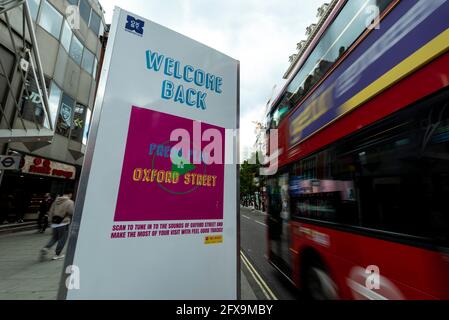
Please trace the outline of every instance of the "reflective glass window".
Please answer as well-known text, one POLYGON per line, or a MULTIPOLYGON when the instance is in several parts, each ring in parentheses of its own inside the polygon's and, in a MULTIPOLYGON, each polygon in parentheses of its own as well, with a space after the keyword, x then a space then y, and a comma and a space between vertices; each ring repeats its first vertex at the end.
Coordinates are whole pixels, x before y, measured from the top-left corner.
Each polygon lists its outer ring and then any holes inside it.
POLYGON ((31 15, 34 21, 35 19, 36 21, 38 13, 41 0, 28 0, 28 3, 31 15))
MULTIPOLYGON (((54 81, 52 81, 50 85, 49 92, 49 100, 50 118, 54 127, 55 127, 56 119, 60 102, 62 94, 62 90, 58 87, 54 81)), ((48 127, 48 122, 46 125, 47 129, 48 127)))
POLYGON ((93 54, 86 48, 84 50, 82 62, 82 68, 90 74, 92 75, 93 73, 93 67, 94 61, 95 59, 93 54))
POLYGON ((80 42, 76 36, 72 36, 72 40, 71 42, 69 54, 73 59, 76 63, 80 65, 82 61, 83 47, 82 43, 80 42))
POLYGON ((59 39, 62 24, 63 20, 63 16, 47 1, 44 1, 41 13, 39 19, 39 25, 48 32, 58 39, 59 39))
POLYGON ((89 28, 97 35, 99 35, 100 30, 101 20, 100 16, 96 14, 94 10, 91 10, 91 15, 90 19, 89 28))
POLYGON ((61 43, 67 52, 69 52, 71 43, 72 35, 72 31, 68 23, 65 21, 63 24, 63 29, 61 35, 61 43))
MULTIPOLYGON (((22 100, 21 113, 23 119, 36 123, 43 126, 45 122, 46 118, 46 114, 44 108, 44 106, 38 86, 34 77, 32 73, 30 73, 26 81, 22 100)), ((46 85, 48 89, 49 81, 50 80, 46 79, 46 85)))
POLYGON ((80 0, 79 6, 79 10, 81 18, 87 23, 89 23, 91 8, 89 4, 88 0, 80 0))

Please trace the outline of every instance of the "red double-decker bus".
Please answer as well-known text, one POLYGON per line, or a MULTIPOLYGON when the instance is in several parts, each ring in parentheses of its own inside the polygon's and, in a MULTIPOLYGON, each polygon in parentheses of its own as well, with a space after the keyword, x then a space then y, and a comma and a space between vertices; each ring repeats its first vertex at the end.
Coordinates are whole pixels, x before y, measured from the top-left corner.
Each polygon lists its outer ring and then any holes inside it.
POLYGON ((279 130, 279 167, 277 174, 267 177, 267 195, 268 255, 270 262, 308 295, 317 299, 449 299, 449 0, 341 0, 332 3, 332 10, 301 57, 292 75, 267 114, 268 128, 279 130), (376 27, 367 23, 374 7, 380 13, 376 27))

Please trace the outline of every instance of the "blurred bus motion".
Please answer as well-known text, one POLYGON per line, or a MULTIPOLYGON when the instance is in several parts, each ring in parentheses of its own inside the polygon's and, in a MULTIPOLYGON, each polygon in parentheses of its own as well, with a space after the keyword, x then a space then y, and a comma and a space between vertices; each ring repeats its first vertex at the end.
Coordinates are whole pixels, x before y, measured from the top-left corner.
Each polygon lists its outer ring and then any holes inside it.
POLYGON ((449 31, 449 0, 339 0, 307 49, 302 55, 295 70, 282 91, 273 102, 267 114, 267 129, 279 129, 279 169, 276 175, 267 177, 267 194, 268 256, 271 263, 309 296, 316 299, 449 299, 449 31), (380 14, 375 25, 367 18, 374 5, 380 14))

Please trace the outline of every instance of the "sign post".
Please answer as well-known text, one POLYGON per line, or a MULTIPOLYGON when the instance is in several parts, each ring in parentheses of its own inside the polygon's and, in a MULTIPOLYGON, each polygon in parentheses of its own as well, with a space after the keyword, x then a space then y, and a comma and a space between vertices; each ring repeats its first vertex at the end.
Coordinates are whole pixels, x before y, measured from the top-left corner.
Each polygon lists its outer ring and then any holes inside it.
POLYGON ((10 155, 0 155, 0 186, 1 186, 4 174, 6 170, 18 170, 20 166, 21 157, 20 156, 10 155))
POLYGON ((215 50, 162 26, 116 7, 105 57, 87 150, 83 167, 59 294, 59 299, 239 299, 238 172, 239 62, 215 50))

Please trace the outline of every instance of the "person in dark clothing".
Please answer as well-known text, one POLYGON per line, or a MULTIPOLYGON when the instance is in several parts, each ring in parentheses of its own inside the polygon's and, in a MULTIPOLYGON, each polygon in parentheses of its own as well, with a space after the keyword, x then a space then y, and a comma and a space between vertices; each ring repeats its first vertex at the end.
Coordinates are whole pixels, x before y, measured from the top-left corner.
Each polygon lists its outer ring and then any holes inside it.
POLYGON ((41 251, 40 261, 43 261, 52 246, 57 243, 56 251, 56 255, 51 259, 56 260, 64 258, 64 254, 61 253, 65 245, 68 236, 69 230, 69 226, 71 222, 74 211, 74 203, 72 199, 72 193, 68 192, 62 196, 57 198, 56 199, 51 206, 49 212, 49 221, 51 221, 51 226, 53 230, 53 235, 49 242, 41 251))
POLYGON ((5 194, 0 194, 0 225, 6 222, 7 222, 8 215, 9 211, 9 199, 7 195, 5 194))
POLYGON ((29 204, 29 198, 27 194, 25 194, 25 191, 19 191, 16 196, 15 199, 16 223, 23 223, 24 221, 23 219, 29 204))
POLYGON ((42 200, 39 211, 38 219, 37 224, 38 222, 38 232, 43 234, 48 226, 48 212, 53 202, 53 200, 50 194, 51 193, 46 193, 45 196, 44 200, 42 200))

